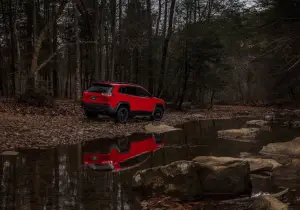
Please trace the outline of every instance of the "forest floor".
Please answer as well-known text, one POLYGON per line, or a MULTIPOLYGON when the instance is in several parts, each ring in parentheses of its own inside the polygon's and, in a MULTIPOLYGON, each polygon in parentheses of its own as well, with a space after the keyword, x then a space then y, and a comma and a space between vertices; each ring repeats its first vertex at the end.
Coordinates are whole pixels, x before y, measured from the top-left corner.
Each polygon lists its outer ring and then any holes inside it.
MULTIPOLYGON (((71 101, 62 100, 57 102, 56 108, 34 107, 20 105, 12 102, 0 101, 0 150, 14 149, 19 148, 42 148, 53 147, 60 144, 73 144, 99 138, 111 138, 128 135, 139 132, 144 132, 144 126, 152 122, 148 120, 142 119, 134 119, 125 124, 117 124, 113 119, 105 117, 94 120, 89 120, 84 117, 83 112, 79 104, 71 101)), ((189 121, 209 119, 225 119, 239 117, 261 117, 272 110, 269 108, 238 106, 214 106, 214 108, 209 110, 205 109, 198 109, 194 108, 183 112, 178 111, 166 110, 162 123, 173 126, 189 121)))

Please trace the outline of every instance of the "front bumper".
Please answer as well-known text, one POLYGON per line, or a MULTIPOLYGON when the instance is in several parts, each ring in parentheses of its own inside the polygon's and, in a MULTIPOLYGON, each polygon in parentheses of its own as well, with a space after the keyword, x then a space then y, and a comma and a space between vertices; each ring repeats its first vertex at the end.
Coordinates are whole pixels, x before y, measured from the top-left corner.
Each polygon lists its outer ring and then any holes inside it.
POLYGON ((110 115, 114 115, 116 112, 117 111, 108 104, 96 104, 84 102, 81 103, 81 104, 84 110, 87 111, 101 114, 110 115))

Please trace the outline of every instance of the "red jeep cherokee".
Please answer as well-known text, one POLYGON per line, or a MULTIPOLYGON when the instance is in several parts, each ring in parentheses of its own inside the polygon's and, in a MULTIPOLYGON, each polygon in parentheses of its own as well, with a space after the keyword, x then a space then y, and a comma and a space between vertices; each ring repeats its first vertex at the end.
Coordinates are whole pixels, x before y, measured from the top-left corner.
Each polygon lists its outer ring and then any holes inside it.
POLYGON ((93 83, 91 87, 84 91, 82 99, 82 104, 85 114, 89 118, 95 118, 98 114, 102 114, 114 117, 116 117, 117 121, 123 123, 127 121, 129 117, 140 116, 150 116, 152 120, 160 120, 163 116, 165 105, 164 101, 158 98, 154 97, 144 88, 138 85, 126 83, 110 82, 97 82, 93 83))

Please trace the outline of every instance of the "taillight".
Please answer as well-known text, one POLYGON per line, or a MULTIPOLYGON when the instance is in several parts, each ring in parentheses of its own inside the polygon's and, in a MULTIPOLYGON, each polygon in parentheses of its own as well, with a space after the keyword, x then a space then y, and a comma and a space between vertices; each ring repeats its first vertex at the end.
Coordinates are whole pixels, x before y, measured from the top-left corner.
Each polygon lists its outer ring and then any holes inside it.
POLYGON ((104 96, 110 96, 108 97, 112 96, 112 93, 100 93, 104 96))

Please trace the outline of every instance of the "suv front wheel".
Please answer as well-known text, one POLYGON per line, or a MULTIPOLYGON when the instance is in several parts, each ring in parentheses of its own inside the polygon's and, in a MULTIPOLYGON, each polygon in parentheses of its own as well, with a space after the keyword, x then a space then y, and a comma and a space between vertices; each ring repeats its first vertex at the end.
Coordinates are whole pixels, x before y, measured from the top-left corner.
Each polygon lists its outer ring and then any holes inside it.
POLYGON ((152 114, 151 119, 156 121, 160 121, 162 119, 164 112, 164 110, 160 107, 155 107, 155 108, 152 114))
POLYGON ((116 115, 116 118, 118 122, 122 123, 126 123, 129 117, 129 109, 127 107, 123 106, 119 107, 121 108, 118 108, 116 115))

